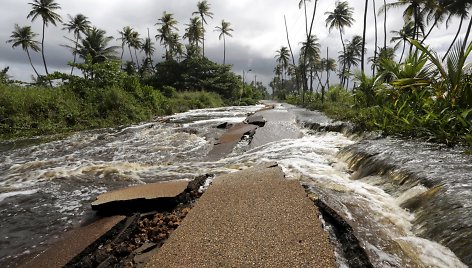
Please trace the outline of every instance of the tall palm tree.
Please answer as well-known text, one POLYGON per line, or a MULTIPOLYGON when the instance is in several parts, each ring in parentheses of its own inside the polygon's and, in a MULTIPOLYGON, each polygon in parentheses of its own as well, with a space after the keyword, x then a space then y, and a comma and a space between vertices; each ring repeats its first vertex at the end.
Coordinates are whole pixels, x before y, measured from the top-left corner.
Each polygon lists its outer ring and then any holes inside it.
POLYGON ((174 31, 178 31, 177 25, 177 21, 174 17, 172 13, 170 13, 164 12, 163 15, 155 25, 159 25, 161 27, 157 29, 158 33, 155 37, 160 40, 160 43, 165 46, 166 53, 165 57, 168 58, 169 54, 169 50, 170 44, 173 41, 172 38, 174 31))
POLYGON ((311 0, 300 0, 298 6, 299 4, 299 9, 304 8, 305 22, 306 34, 308 37, 309 33, 308 26, 308 21, 307 12, 306 3, 307 1, 310 2, 311 0))
POLYGON ((141 48, 144 53, 146 57, 144 63, 143 69, 144 68, 145 68, 144 66, 148 66, 150 65, 152 69, 154 68, 153 63, 152 56, 154 55, 155 49, 154 44, 149 36, 144 40, 144 42, 141 48))
POLYGON ((363 40, 361 36, 354 36, 350 42, 349 40, 346 44, 346 48, 345 53, 340 54, 338 58, 338 61, 345 66, 346 66, 346 73, 345 73, 347 85, 346 88, 349 88, 349 79, 351 71, 352 66, 358 66, 361 60, 362 51, 363 47, 363 40))
POLYGON ((171 34, 171 35, 168 42, 169 51, 169 55, 170 59, 173 59, 175 55, 179 61, 184 52, 183 51, 183 46, 181 42, 180 41, 180 37, 178 33, 175 32, 171 34))
MULTIPOLYGON (((377 58, 378 40, 378 34, 377 19, 377 15, 376 4, 375 0, 372 0, 373 6, 374 25, 375 31, 374 51, 374 56, 375 62, 377 58)), ((375 76, 375 70, 376 70, 373 66, 372 68, 372 76, 375 76)))
POLYGON ((405 51, 406 47, 406 43, 411 39, 412 39, 415 33, 414 27, 414 23, 410 21, 410 22, 406 23, 400 31, 391 31, 391 33, 395 35, 392 37, 390 43, 395 42, 397 43, 393 46, 396 48, 403 44, 403 47, 401 56, 399 62, 401 62, 403 58, 405 51))
POLYGON ((223 65, 225 65, 226 46, 225 37, 226 36, 232 37, 231 33, 230 32, 234 30, 229 26, 231 25, 230 22, 227 22, 223 20, 221 22, 221 26, 217 26, 215 27, 217 32, 221 33, 219 35, 219 39, 220 41, 222 37, 223 38, 224 44, 224 50, 223 65))
MULTIPOLYGON (((345 52, 345 46, 343 38, 344 27, 351 27, 354 21, 353 14, 353 8, 348 5, 350 4, 346 1, 337 1, 335 8, 333 12, 328 12, 324 13, 328 16, 326 20, 326 25, 330 32, 333 28, 337 28, 339 31, 342 44, 343 48, 343 52, 345 52)), ((345 67, 344 65, 342 70, 344 73, 345 67)))
POLYGON ((196 46, 198 47, 198 45, 203 39, 204 31, 199 17, 194 17, 190 19, 190 23, 184 25, 188 27, 185 29, 185 33, 183 37, 184 39, 188 39, 189 43, 189 45, 196 46))
POLYGON ((107 60, 116 58, 116 50, 120 47, 116 46, 109 46, 110 41, 114 39, 113 36, 107 36, 106 31, 93 27, 88 29, 85 33, 84 38, 79 42, 76 53, 83 59, 86 59, 89 54, 92 59, 92 63, 98 63, 103 62, 107 60))
POLYGON ((39 79, 39 74, 35 68, 33 64, 30 56, 29 49, 31 49, 36 52, 40 51, 39 42, 33 39, 39 34, 37 34, 31 31, 31 26, 27 26, 21 27, 17 24, 14 25, 15 29, 10 37, 12 39, 5 41, 8 43, 13 43, 11 48, 14 48, 21 45, 22 49, 26 51, 30 64, 39 79))
MULTIPOLYGON (((66 24, 65 22, 63 30, 68 30, 68 32, 72 32, 74 33, 75 41, 75 51, 77 50, 77 46, 82 33, 85 33, 90 27, 90 22, 87 17, 81 14, 77 14, 74 18, 69 14, 68 13, 69 20, 66 24)), ((77 54, 73 52, 74 56, 73 63, 75 64, 76 62, 76 58, 77 54)), ((72 76, 74 69, 74 65, 72 65, 71 74, 72 76)))
POLYGON ((283 83, 284 79, 283 77, 289 65, 290 55, 290 53, 287 47, 283 46, 278 50, 276 51, 276 55, 275 57, 277 62, 282 68, 282 88, 284 87, 283 83))
MULTIPOLYGON (((43 22, 42 28, 42 32, 41 51, 45 70, 47 75, 49 75, 45 58, 44 51, 44 47, 45 27, 50 23, 56 26, 57 22, 62 22, 61 16, 53 10, 61 9, 58 3, 55 2, 55 0, 35 0, 31 3, 29 3, 33 8, 27 16, 27 18, 31 18, 32 21, 35 21, 39 17, 41 17, 43 22)), ((50 81, 51 87, 52 85, 50 81)))
MULTIPOLYGON (((204 24, 207 24, 206 18, 205 17, 213 18, 213 14, 214 13, 210 12, 210 6, 206 0, 205 0, 198 2, 197 6, 198 10, 198 11, 192 13, 192 15, 200 15, 201 17, 201 21, 203 30, 205 31, 204 28, 204 24)), ((205 38, 203 33, 202 45, 203 57, 205 57, 205 38)))

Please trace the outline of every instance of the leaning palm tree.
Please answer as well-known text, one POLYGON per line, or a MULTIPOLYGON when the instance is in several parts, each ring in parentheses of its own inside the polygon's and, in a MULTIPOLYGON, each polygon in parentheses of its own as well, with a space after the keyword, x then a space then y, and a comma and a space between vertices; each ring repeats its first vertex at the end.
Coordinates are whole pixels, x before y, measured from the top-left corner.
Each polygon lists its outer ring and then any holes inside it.
MULTIPOLYGON (((76 48, 75 46, 75 50, 77 50, 77 46, 82 33, 85 33, 90 27, 90 22, 87 17, 81 14, 78 14, 74 17, 68 14, 69 20, 66 24, 65 22, 63 30, 68 30, 68 32, 72 32, 74 33, 76 48)), ((71 76, 73 73, 74 69, 74 65, 76 62, 76 53, 73 53, 74 55, 73 63, 71 71, 71 76)))
POLYGON ((33 64, 30 56, 29 49, 31 49, 36 52, 40 51, 39 42, 33 39, 39 34, 37 34, 31 31, 31 26, 27 26, 21 27, 17 24, 15 24, 15 29, 10 37, 13 39, 7 40, 7 43, 13 43, 12 46, 14 48, 21 45, 22 49, 26 52, 30 63, 32 67, 38 78, 40 76, 33 64))
MULTIPOLYGON (((45 70, 47 75, 49 74, 45 58, 44 51, 44 47, 45 27, 50 23, 56 26, 56 22, 62 22, 61 16, 53 11, 61 8, 60 7, 59 4, 54 1, 56 0, 35 0, 31 3, 29 3, 33 8, 27 16, 27 18, 31 18, 32 21, 36 20, 39 16, 43 19, 42 31, 41 52, 45 70)), ((51 82, 50 83, 52 86, 51 82)))
MULTIPOLYGON (((326 25, 330 32, 333 28, 337 28, 339 31, 342 44, 343 48, 343 52, 345 52, 345 46, 343 38, 344 27, 351 27, 354 21, 353 16, 353 8, 348 5, 350 4, 346 1, 341 2, 337 1, 335 8, 333 12, 328 12, 324 13, 328 16, 326 20, 326 25)), ((344 73, 345 67, 344 65, 342 70, 344 73)))
POLYGON ((216 31, 220 32, 219 37, 219 39, 223 38, 224 44, 224 50, 223 65, 225 65, 226 46, 225 37, 226 36, 232 37, 231 33, 230 32, 234 30, 231 28, 230 27, 231 24, 230 23, 223 20, 222 19, 221 26, 216 26, 216 31))
POLYGON ((76 52, 80 58, 85 59, 89 56, 91 57, 93 63, 98 63, 103 62, 107 60, 116 58, 116 50, 120 47, 116 46, 110 46, 109 43, 114 39, 113 36, 107 36, 106 31, 93 27, 86 31, 83 39, 79 43, 76 52))
MULTIPOLYGON (((463 23, 463 21, 467 19, 469 16, 469 11, 472 6, 472 0, 454 1, 450 0, 450 2, 446 7, 446 8, 450 14, 450 16, 453 16, 460 17, 460 23, 458 29, 454 38, 445 54, 442 59, 444 61, 448 55, 457 40, 458 37, 462 29, 463 23)), ((467 42, 462 43, 467 45, 467 42)))
MULTIPOLYGON (((203 30, 205 31, 204 28, 204 24, 207 24, 205 17, 213 18, 213 13, 210 12, 210 6, 206 0, 205 0, 198 2, 197 6, 198 10, 198 11, 192 13, 192 15, 200 15, 201 17, 201 21, 203 30)), ((202 45, 202 54, 204 58, 205 56, 205 39, 203 34, 202 45)))

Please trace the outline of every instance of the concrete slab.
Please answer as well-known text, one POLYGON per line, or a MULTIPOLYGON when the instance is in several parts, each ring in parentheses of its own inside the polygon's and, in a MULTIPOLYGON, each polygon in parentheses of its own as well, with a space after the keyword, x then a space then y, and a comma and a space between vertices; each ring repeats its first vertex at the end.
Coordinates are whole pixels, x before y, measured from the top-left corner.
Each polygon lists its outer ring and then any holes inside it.
POLYGON ((161 200, 165 201, 169 199, 175 198, 186 190, 189 184, 189 181, 166 181, 168 182, 163 182, 140 185, 114 191, 108 192, 98 196, 96 201, 92 202, 92 209, 107 212, 107 210, 114 210, 112 211, 123 209, 134 206, 137 208, 142 205, 146 205, 142 202, 158 201, 161 200))
POLYGON ((237 123, 230 127, 227 132, 224 133, 219 139, 207 156, 207 159, 212 161, 217 160, 223 157, 232 152, 234 147, 242 138, 245 134, 252 133, 257 129, 256 125, 241 123, 237 123))
POLYGON ((333 249, 318 217, 319 213, 316 208, 306 195, 304 190, 297 181, 286 181, 280 167, 269 164, 218 177, 189 213, 180 226, 163 246, 151 259, 146 267, 324 267, 336 267, 333 249))
POLYGON ((59 241, 42 253, 28 261, 28 262, 19 266, 26 268, 49 267, 47 268, 63 267, 75 257, 77 256, 89 246, 99 239, 124 219, 124 216, 114 216, 112 217, 103 218, 88 225, 71 231, 65 234, 64 238, 59 241))
POLYGON ((287 112, 287 110, 269 109, 271 110, 265 110, 255 113, 261 116, 266 120, 266 122, 263 128, 258 128, 255 133, 251 142, 250 147, 255 148, 268 143, 278 141, 285 139, 292 139, 301 138, 303 135, 300 130, 296 123, 296 118, 294 114, 287 112))

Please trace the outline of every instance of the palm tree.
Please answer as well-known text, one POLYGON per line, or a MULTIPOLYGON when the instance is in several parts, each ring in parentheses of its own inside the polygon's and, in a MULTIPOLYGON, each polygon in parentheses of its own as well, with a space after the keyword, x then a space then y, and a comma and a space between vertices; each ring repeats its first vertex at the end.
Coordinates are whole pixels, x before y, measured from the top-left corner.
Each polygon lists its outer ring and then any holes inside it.
POLYGON ((282 68, 282 88, 284 87, 283 84, 284 79, 283 76, 286 72, 287 69, 289 65, 290 55, 290 53, 287 47, 283 46, 282 45, 281 49, 276 51, 276 55, 275 57, 277 62, 282 68))
MULTIPOLYGON (((27 18, 31 18, 32 21, 35 21, 39 17, 41 17, 43 21, 42 32, 41 50, 43 62, 45 67, 46 75, 49 75, 45 58, 44 51, 44 47, 45 27, 50 23, 56 26, 56 22, 62 22, 61 16, 53 11, 61 8, 54 0, 35 0, 31 3, 29 3, 33 8, 27 16, 27 18)), ((50 81, 51 87, 52 85, 50 81)))
MULTIPOLYGON (((310 66, 310 90, 312 93, 313 89, 313 77, 314 67, 316 63, 320 61, 320 49, 321 45, 318 41, 318 39, 315 35, 311 35, 305 42, 302 42, 301 53, 300 57, 306 59, 307 59, 306 64, 309 66, 304 66, 305 68, 303 68, 304 72, 302 75, 304 76, 304 83, 306 84, 308 82, 306 77, 306 67, 310 66)), ((302 95, 302 102, 304 102, 304 95, 302 95)), ((306 85, 304 85, 304 90, 306 86, 306 85)))
MULTIPOLYGON (((90 27, 90 22, 87 17, 81 14, 78 14, 74 17, 68 14, 69 20, 69 22, 65 23, 64 22, 64 26, 63 30, 68 30, 68 32, 73 32, 74 34, 76 47, 75 45, 75 51, 77 50, 77 46, 82 33, 85 33, 90 27)), ((73 63, 75 64, 76 62, 76 53, 73 53, 74 55, 73 63)), ((72 76, 74 69, 75 65, 72 65, 71 74, 72 76)))
POLYGON ((138 48, 140 50, 142 46, 142 41, 140 37, 139 38, 139 33, 135 31, 133 31, 131 35, 130 41, 130 45, 134 50, 134 52, 138 69, 140 68, 139 61, 137 56, 137 52, 138 48))
POLYGON ((125 26, 122 31, 119 31, 121 38, 117 39, 122 41, 122 54, 121 59, 122 59, 124 51, 124 45, 126 44, 128 47, 131 59, 131 61, 134 65, 134 60, 131 49, 133 43, 133 39, 134 29, 129 26, 125 26))
POLYGON ((299 9, 301 9, 303 5, 304 8, 305 20, 306 35, 309 36, 308 25, 308 19, 307 14, 306 3, 307 1, 309 2, 312 0, 304 0, 300 0, 299 5, 299 9))
POLYGON ((90 55, 92 59, 92 63, 98 63, 103 62, 109 59, 114 59, 116 54, 116 50, 120 47, 116 46, 109 46, 110 41, 114 39, 113 36, 106 36, 106 31, 93 27, 87 30, 83 39, 78 43, 77 50, 75 51, 82 59, 86 59, 90 55))
MULTIPOLYGON (((399 0, 396 2, 390 3, 383 7, 388 9, 406 6, 405 11, 404 9, 403 16, 406 23, 413 20, 414 24, 414 39, 418 40, 420 35, 420 30, 424 35, 424 18, 427 13, 427 9, 423 10, 427 1, 423 0, 399 0)), ((412 47, 411 45, 410 51, 412 47)))
POLYGON ((397 42, 394 47, 396 48, 402 44, 400 43, 403 43, 403 47, 401 56, 399 62, 401 62, 403 58, 406 47, 406 42, 408 42, 414 35, 414 23, 410 21, 410 22, 406 23, 400 31, 391 31, 391 33, 395 35, 392 37, 390 42, 397 42))
POLYGON ((152 57, 155 51, 154 43, 152 41, 150 37, 147 37, 144 41, 144 42, 141 48, 144 53, 146 57, 143 66, 144 64, 143 69, 145 69, 144 65, 145 66, 149 66, 150 65, 152 69, 154 68, 153 64, 152 57))
MULTIPOLYGON (((457 31, 456 34, 447 51, 441 60, 445 60, 455 43, 462 29, 463 21, 469 17, 469 11, 472 6, 472 1, 468 0, 458 1, 453 1, 451 0, 449 4, 445 6, 447 7, 446 8, 450 14, 450 16, 459 16, 460 18, 460 23, 457 31)), ((463 43, 466 44, 466 42, 463 43)))
POLYGON ((33 39, 39 34, 37 34, 31 31, 31 26, 27 26, 21 27, 17 24, 14 25, 15 29, 10 37, 12 39, 5 41, 8 43, 13 43, 11 48, 14 48, 21 45, 22 49, 26 52, 30 63, 32 67, 38 78, 39 78, 39 74, 32 63, 31 56, 30 58, 29 48, 36 52, 40 51, 39 42, 33 39))
POLYGON ((232 37, 231 33, 230 32, 234 30, 231 28, 230 27, 231 24, 230 23, 223 20, 221 22, 221 26, 216 26, 216 31, 220 32, 219 37, 219 39, 223 38, 224 44, 224 52, 223 65, 225 65, 226 46, 225 37, 226 36, 232 37))
POLYGON ((363 40, 361 36, 354 36, 351 41, 347 41, 345 53, 341 52, 340 56, 338 57, 338 61, 345 66, 346 66, 346 71, 344 75, 346 79, 347 84, 346 88, 349 88, 349 79, 351 71, 352 66, 358 66, 361 60, 362 51, 363 47, 363 40))
POLYGON ((163 15, 155 25, 160 25, 160 28, 157 29, 158 33, 155 37, 160 40, 160 43, 165 46, 166 54, 166 59, 168 58, 169 54, 169 47, 173 33, 174 30, 178 32, 178 28, 176 27, 177 23, 172 13, 168 13, 164 12, 163 15))
POLYGON ((184 25, 188 27, 185 29, 185 33, 183 37, 184 39, 188 39, 189 43, 189 45, 196 46, 198 47, 198 45, 203 39, 204 31, 199 17, 194 17, 190 19, 190 23, 184 25))
MULTIPOLYGON (((206 0, 205 0, 198 2, 197 6, 198 10, 198 11, 192 13, 192 15, 200 15, 201 17, 201 21, 203 30, 205 31, 204 28, 204 24, 207 24, 206 18, 205 17, 213 18, 213 13, 210 12, 210 6, 206 0)), ((205 57, 205 40, 204 35, 203 33, 202 45, 203 53, 203 57, 205 57)))
POLYGON ((180 41, 180 37, 178 33, 172 33, 170 36, 168 43, 169 51, 169 56, 168 54, 169 59, 173 59, 174 56, 177 56, 177 58, 179 61, 184 52, 182 43, 180 41))
MULTIPOLYGON (((377 58, 378 40, 378 34, 377 19, 377 15, 376 4, 375 0, 372 0, 373 6, 374 25, 375 30, 375 34, 374 51, 374 56, 375 62, 377 58)), ((375 76, 375 68, 372 68, 372 76, 375 76)))
MULTIPOLYGON (((346 1, 341 2, 337 1, 335 8, 333 12, 328 12, 324 13, 328 16, 326 20, 326 25, 330 32, 333 28, 337 28, 339 31, 343 48, 343 52, 345 52, 345 46, 343 38, 344 27, 351 27, 354 21, 353 16, 353 8, 349 7, 349 3, 346 1)), ((344 65, 342 70, 344 73, 345 67, 344 65)))

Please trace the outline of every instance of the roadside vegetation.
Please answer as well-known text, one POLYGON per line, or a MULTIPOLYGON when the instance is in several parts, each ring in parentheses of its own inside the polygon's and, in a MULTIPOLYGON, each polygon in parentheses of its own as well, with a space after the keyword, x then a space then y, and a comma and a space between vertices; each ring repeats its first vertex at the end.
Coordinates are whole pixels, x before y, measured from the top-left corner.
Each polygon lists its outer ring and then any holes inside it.
MULTIPOLYGON (((364 20, 364 30, 368 8, 374 8, 375 24, 375 49, 373 57, 365 59, 365 36, 353 36, 349 39, 343 35, 345 28, 353 25, 352 15, 354 11, 346 1, 337 1, 334 12, 326 12, 326 26, 330 29, 337 29, 340 34, 343 50, 339 52, 338 59, 330 58, 329 49, 323 50, 316 37, 311 34, 312 26, 306 17, 306 40, 302 42, 297 65, 291 48, 283 47, 277 51, 275 56, 277 64, 274 70, 275 76, 271 83, 276 98, 313 109, 322 110, 335 119, 352 121, 361 130, 381 130, 384 134, 420 138, 450 145, 461 144, 472 146, 472 79, 471 66, 468 61, 472 48, 469 38, 472 25, 470 21, 463 39, 459 38, 463 24, 470 15, 472 5, 471 1, 383 1, 384 5, 376 9, 376 0, 366 1, 364 20), (428 36, 441 24, 452 19, 460 20, 460 25, 454 39, 446 52, 440 55, 428 47, 428 36), (387 42, 387 19, 388 13, 391 8, 403 9, 405 23, 402 29, 392 31, 391 47, 387 42), (377 30, 378 15, 383 15, 383 45, 377 39, 381 34, 377 30), (330 86, 330 78, 333 74, 337 75, 339 83, 330 86), (366 70, 366 62, 369 62, 370 69, 366 70)), ((300 8, 306 9, 308 2, 313 2, 312 19, 316 14, 317 1, 300 0, 300 8)))
POLYGON ((230 105, 250 105, 265 97, 266 91, 262 83, 248 84, 242 82, 240 77, 233 73, 230 65, 226 65, 226 37, 231 37, 231 24, 223 20, 215 30, 223 40, 223 64, 218 64, 206 58, 204 44, 207 20, 212 18, 213 14, 207 1, 200 1, 188 24, 185 24, 185 34, 180 36, 177 22, 172 13, 164 12, 157 21, 155 38, 162 46, 165 52, 163 59, 156 62, 154 55, 157 49, 149 31, 145 39, 129 25, 122 28, 117 38, 92 25, 87 16, 80 14, 74 16, 68 15, 68 21, 64 22, 59 12, 61 6, 54 0, 35 0, 30 4, 31 10, 26 16, 33 21, 41 21, 42 26, 41 42, 36 39, 40 35, 31 31, 31 26, 20 26, 16 24, 8 42, 15 48, 22 48, 35 74, 34 81, 30 83, 14 80, 8 74, 8 66, 0 72, 0 139, 59 133, 95 128, 116 126, 149 120, 156 116, 186 111, 192 109, 230 105), (70 72, 64 73, 50 71, 47 65, 47 57, 44 53, 45 28, 60 25, 73 36, 67 38, 67 44, 61 44, 71 50, 70 72), (41 53, 44 67, 44 74, 31 62, 31 53, 41 53), (125 53, 129 53, 130 61, 124 60, 125 53), (121 46, 112 45, 115 40, 120 42, 121 46))

